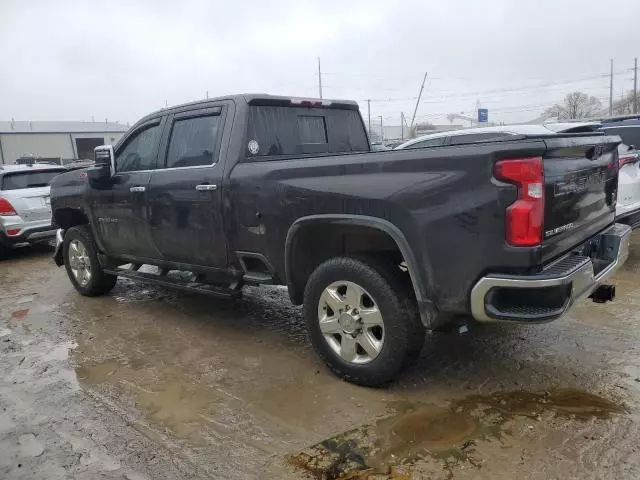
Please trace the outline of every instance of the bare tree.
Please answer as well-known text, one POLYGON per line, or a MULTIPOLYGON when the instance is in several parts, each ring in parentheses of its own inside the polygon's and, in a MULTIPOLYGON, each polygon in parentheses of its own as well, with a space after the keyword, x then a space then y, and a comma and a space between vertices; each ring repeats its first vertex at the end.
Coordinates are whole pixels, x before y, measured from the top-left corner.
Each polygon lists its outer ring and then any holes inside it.
POLYGON ((557 104, 547 109, 544 113, 547 117, 559 120, 579 119, 586 118, 597 115, 602 106, 600 101, 596 97, 590 96, 582 92, 574 92, 567 95, 564 100, 563 104, 557 104))
POLYGON ((621 115, 631 114, 634 113, 634 94, 633 90, 624 95, 620 100, 613 103, 613 110, 614 114, 621 115))

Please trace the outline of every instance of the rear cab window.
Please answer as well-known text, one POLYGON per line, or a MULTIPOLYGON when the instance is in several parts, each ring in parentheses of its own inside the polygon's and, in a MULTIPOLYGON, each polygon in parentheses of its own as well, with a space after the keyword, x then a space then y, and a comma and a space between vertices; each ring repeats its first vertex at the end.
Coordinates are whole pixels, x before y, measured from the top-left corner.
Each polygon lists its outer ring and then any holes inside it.
POLYGON ((247 135, 247 147, 246 156, 249 161, 266 159, 268 157, 282 157, 321 154, 337 154, 357 152, 369 152, 370 148, 364 125, 357 109, 344 108, 267 105, 250 105, 247 135))
POLYGON ((7 172, 0 176, 0 190, 4 191, 43 187, 49 186, 54 177, 66 171, 63 169, 57 169, 53 170, 41 170, 27 171, 7 172))

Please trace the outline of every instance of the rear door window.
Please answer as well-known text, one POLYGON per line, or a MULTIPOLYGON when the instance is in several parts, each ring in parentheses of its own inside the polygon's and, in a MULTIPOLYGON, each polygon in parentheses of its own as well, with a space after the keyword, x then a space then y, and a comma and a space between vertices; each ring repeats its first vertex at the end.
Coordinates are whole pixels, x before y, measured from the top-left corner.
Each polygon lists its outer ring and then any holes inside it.
POLYGON ((53 178, 66 170, 47 170, 45 171, 35 171, 19 172, 5 173, 1 178, 0 190, 12 190, 43 187, 49 186, 53 178))
POLYGON ((246 157, 253 158, 292 156, 309 154, 361 152, 369 151, 370 149, 363 123, 357 110, 342 109, 252 105, 249 114, 246 157))
POLYGON ((219 135, 221 123, 221 115, 211 115, 180 119, 174 121, 170 139, 166 163, 166 168, 174 168, 211 165, 217 162, 217 140, 219 135))

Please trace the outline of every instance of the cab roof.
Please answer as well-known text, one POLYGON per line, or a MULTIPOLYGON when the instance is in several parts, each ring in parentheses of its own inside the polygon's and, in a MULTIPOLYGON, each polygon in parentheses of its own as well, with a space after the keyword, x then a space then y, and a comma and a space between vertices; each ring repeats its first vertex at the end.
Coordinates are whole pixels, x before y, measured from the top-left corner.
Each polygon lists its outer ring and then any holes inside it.
POLYGON ((358 103, 352 100, 330 99, 324 99, 308 97, 282 96, 259 93, 244 93, 199 100, 181 104, 158 110, 147 115, 139 120, 136 124, 137 125, 151 119, 170 113, 174 113, 186 110, 191 110, 195 108, 202 108, 213 107, 215 103, 222 101, 233 101, 237 104, 256 105, 295 105, 299 103, 302 106, 338 107, 355 110, 359 109, 358 103))

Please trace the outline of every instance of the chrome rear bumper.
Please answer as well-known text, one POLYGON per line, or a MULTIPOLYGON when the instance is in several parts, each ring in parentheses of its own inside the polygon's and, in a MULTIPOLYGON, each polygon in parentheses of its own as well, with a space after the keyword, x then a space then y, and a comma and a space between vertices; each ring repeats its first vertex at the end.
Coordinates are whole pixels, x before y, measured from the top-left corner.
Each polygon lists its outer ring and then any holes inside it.
POLYGON ((583 256, 575 252, 569 254, 547 266, 540 272, 534 275, 523 276, 513 275, 488 275, 478 280, 471 293, 471 309, 473 317, 480 322, 508 321, 513 322, 542 322, 554 320, 565 314, 575 301, 591 294, 597 286, 611 276, 628 259, 631 229, 628 225, 615 224, 596 237, 600 247, 597 257, 583 256))

